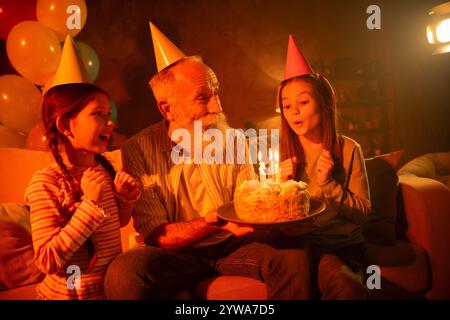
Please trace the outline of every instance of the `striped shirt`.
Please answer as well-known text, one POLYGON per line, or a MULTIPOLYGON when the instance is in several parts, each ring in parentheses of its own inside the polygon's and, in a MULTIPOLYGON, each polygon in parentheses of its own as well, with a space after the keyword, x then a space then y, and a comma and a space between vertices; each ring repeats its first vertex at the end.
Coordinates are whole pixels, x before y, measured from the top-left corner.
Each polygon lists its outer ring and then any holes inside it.
MULTIPOLYGON (((141 197, 135 204, 133 212, 134 226, 137 232, 137 243, 142 244, 155 228, 162 224, 182 221, 178 192, 183 164, 173 164, 171 157, 172 145, 164 120, 143 130, 128 140, 122 148, 123 165, 125 170, 142 183, 141 197)), ((256 179, 252 164, 210 164, 198 166, 199 173, 209 197, 215 208, 232 201, 235 188, 246 180, 256 179)))
MULTIPOLYGON (((131 210, 131 206, 116 198, 113 191, 113 182, 107 171, 100 164, 93 169, 103 174, 109 182, 103 193, 102 199, 97 206, 92 201, 85 199, 75 204, 70 195, 71 191, 57 164, 52 164, 48 167, 38 171, 33 175, 26 190, 25 201, 30 207, 30 217, 36 266, 47 276, 37 287, 38 297, 42 299, 104 299, 103 286, 105 273, 110 262, 122 252, 120 233, 119 210, 131 210), (94 266, 89 272, 85 273, 90 260, 85 242, 91 236, 98 258, 94 266), (70 265, 79 266, 81 273, 79 279, 78 286, 68 285, 68 280, 75 278, 73 270, 68 269, 70 265)), ((72 167, 68 169, 72 176, 79 182, 86 168, 72 167)), ((78 284, 71 280, 69 284, 78 284)))

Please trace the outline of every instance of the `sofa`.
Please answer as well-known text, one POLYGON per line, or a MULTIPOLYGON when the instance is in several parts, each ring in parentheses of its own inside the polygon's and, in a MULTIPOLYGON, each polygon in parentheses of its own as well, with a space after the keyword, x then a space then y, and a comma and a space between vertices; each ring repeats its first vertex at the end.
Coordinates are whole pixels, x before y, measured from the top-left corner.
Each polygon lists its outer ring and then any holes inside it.
MULTIPOLYGON (((388 164, 390 155, 370 159, 366 159, 370 183, 373 206, 382 214, 375 215, 365 231, 368 240, 366 254, 366 264, 379 266, 381 274, 381 289, 370 290, 370 299, 450 299, 450 259, 448 253, 450 238, 448 230, 450 226, 450 189, 437 180, 406 174, 397 176, 395 165, 388 164)), ((0 202, 2 206, 0 212, 0 300, 7 299, 21 300, 26 299, 35 299, 36 284, 44 278, 34 264, 29 222, 23 203, 24 190, 33 172, 48 165, 52 160, 51 155, 47 152, 10 148, 0 148, 0 202)), ((191 290, 180 292, 174 299, 239 299, 260 300, 268 298, 264 283, 250 278, 233 276, 218 276, 204 280, 191 290)), ((123 250, 128 250, 134 246, 134 230, 131 222, 121 232, 123 250)), ((113 151, 105 154, 117 169, 120 165, 120 151, 113 151)))

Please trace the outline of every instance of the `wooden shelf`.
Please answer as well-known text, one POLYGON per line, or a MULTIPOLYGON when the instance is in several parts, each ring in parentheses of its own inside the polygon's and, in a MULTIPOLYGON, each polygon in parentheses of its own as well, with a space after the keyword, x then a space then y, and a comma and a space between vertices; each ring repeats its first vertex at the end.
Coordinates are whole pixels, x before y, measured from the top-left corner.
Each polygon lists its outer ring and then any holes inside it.
POLYGON ((373 108, 374 107, 382 107, 389 102, 387 100, 383 100, 381 101, 361 101, 343 102, 337 103, 337 108, 340 109, 363 109, 367 107, 373 108))
POLYGON ((388 75, 384 73, 375 73, 373 74, 360 74, 346 75, 342 75, 332 76, 334 75, 329 76, 329 80, 333 83, 333 82, 342 81, 359 81, 357 82, 373 80, 378 81, 385 78, 388 75))
POLYGON ((349 135, 354 134, 352 135, 370 134, 383 133, 383 134, 387 132, 387 128, 366 128, 362 129, 354 129, 356 130, 342 129, 338 131, 346 135, 349 135))
POLYGON ((365 156, 371 156, 390 151, 390 137, 388 109, 392 101, 386 86, 391 75, 384 70, 382 65, 379 61, 373 60, 362 61, 356 62, 352 57, 336 57, 333 63, 328 64, 324 61, 317 61, 315 69, 329 80, 336 92, 339 128, 338 132, 348 136, 360 142, 364 150, 365 156), (352 127, 357 129, 350 130, 352 127))

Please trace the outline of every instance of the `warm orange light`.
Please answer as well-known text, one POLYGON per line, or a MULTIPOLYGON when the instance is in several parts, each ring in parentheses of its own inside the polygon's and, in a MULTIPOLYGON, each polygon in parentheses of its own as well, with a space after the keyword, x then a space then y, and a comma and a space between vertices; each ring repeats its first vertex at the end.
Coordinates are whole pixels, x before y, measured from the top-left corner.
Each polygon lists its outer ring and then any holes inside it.
POLYGON ((50 6, 50 10, 53 11, 54 11, 55 7, 53 4, 50 6))
POLYGON ((439 42, 443 43, 450 42, 450 19, 446 19, 441 22, 440 22, 436 28, 436 37, 439 42))
POLYGON ((89 61, 88 64, 90 66, 94 65, 93 64, 92 61, 89 61))
POLYGON ((21 42, 21 46, 26 46, 26 40, 22 40, 21 42))
POLYGON ((3 10, 0 6, 0 14, 3 13, 3 10))
POLYGON ((5 94, 2 95, 2 96, 4 100, 8 100, 8 96, 5 94))
POLYGON ((431 45, 432 44, 435 42, 434 38, 434 34, 431 26, 427 26, 427 35, 428 41, 431 45))
POLYGON ((450 52, 450 1, 445 2, 432 8, 429 12, 430 19, 430 23, 427 27, 427 38, 429 43, 433 45, 434 48, 433 55, 437 54, 446 53, 450 52))

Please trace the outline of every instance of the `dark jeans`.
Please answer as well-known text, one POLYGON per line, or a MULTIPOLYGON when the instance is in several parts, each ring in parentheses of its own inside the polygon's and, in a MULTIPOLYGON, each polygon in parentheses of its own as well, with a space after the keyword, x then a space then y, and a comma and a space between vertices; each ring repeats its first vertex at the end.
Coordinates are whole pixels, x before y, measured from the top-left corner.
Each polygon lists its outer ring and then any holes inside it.
POLYGON ((316 298, 338 300, 361 300, 367 298, 368 292, 364 282, 364 255, 365 249, 364 244, 359 244, 336 250, 329 250, 319 246, 311 245, 309 247, 312 259, 312 278, 313 297, 316 298))
POLYGON ((204 248, 192 248, 180 250, 166 250, 155 247, 143 247, 130 250, 120 255, 110 264, 105 279, 105 294, 108 299, 169 299, 181 290, 193 288, 196 284, 202 280, 215 275, 236 275, 249 277, 263 281, 266 285, 269 299, 309 299, 311 290, 310 283, 311 276, 309 256, 299 243, 290 248, 280 241, 280 234, 275 231, 257 231, 251 234, 241 237, 231 237, 219 244, 204 248))

